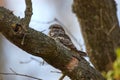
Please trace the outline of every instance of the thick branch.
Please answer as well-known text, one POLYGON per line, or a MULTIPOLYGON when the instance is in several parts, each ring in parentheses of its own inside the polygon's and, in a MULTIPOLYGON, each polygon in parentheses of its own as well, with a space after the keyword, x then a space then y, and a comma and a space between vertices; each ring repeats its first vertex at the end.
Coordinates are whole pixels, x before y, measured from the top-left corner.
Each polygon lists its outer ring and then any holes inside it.
POLYGON ((97 69, 101 71, 106 70, 106 71, 112 68, 112 63, 115 59, 116 57, 114 50, 116 49, 116 47, 120 46, 120 30, 117 17, 116 14, 116 8, 115 1, 113 0, 74 0, 73 10, 76 14, 78 18, 81 25, 83 34, 84 36, 87 49, 87 53, 89 54, 91 60, 94 64, 97 69))
POLYGON ((83 58, 76 55, 75 56, 75 52, 70 51, 63 47, 60 43, 55 41, 47 36, 30 28, 28 28, 28 32, 25 37, 24 40, 24 44, 21 44, 22 39, 23 41, 23 36, 25 36, 21 34, 17 34, 14 30, 13 31, 12 24, 16 23, 14 22, 20 20, 16 17, 9 11, 3 8, 0 8, 0 32, 9 40, 17 46, 24 50, 25 51, 31 54, 36 56, 41 57, 45 60, 50 64, 56 68, 60 69, 62 71, 67 75, 73 80, 104 80, 104 79, 98 71, 91 67, 87 61, 83 58), (12 18, 14 20, 9 20, 12 18))

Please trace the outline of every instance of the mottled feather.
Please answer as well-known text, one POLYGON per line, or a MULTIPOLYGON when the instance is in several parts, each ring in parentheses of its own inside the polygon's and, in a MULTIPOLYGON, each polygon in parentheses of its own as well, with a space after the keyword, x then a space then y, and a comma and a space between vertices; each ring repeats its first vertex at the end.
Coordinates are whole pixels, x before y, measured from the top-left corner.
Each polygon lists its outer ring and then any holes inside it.
POLYGON ((62 29, 61 25, 57 24, 52 24, 54 25, 51 25, 49 29, 50 29, 49 34, 50 37, 56 40, 60 40, 58 41, 61 42, 64 46, 65 47, 70 50, 75 51, 77 54, 78 52, 80 56, 87 56, 87 54, 85 52, 77 50, 77 49, 74 45, 71 40, 65 32, 63 28, 62 29))

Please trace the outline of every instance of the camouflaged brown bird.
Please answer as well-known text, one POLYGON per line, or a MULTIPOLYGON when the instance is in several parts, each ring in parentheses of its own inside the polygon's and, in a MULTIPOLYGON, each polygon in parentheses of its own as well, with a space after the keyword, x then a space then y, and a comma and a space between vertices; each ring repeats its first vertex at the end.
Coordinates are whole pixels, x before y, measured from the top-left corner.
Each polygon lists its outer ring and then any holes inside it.
POLYGON ((56 40, 60 40, 58 41, 61 42, 64 46, 65 47, 70 50, 75 51, 77 54, 78 52, 80 56, 87 56, 87 54, 85 52, 77 50, 77 49, 74 45, 69 37, 65 32, 61 25, 57 24, 52 24, 54 25, 51 25, 49 29, 50 29, 49 34, 48 35, 52 38, 56 40))

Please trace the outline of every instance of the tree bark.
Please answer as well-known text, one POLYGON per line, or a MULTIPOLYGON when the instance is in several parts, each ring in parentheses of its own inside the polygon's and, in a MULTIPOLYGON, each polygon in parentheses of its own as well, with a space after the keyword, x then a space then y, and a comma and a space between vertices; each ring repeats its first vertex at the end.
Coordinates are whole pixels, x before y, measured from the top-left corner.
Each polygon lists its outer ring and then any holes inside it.
POLYGON ((58 42, 45 35, 40 32, 38 32, 30 28, 28 28, 27 33, 23 31, 25 30, 23 28, 22 30, 22 25, 17 23, 20 19, 14 16, 11 11, 4 9, 6 8, 0 8, 0 32, 9 40, 17 46, 30 54, 40 57, 41 57, 50 64, 56 68, 61 70, 64 74, 69 76, 72 80, 104 80, 104 79, 100 73, 97 70, 90 66, 90 64, 82 57, 75 54, 76 53, 65 48, 58 42), (14 23, 14 27, 13 25, 14 23))
POLYGON ((107 71, 111 69, 112 69, 112 64, 113 62, 116 58, 115 52, 114 50, 119 46, 120 48, 120 30, 116 13, 116 5, 114 0, 74 0, 73 10, 76 14, 80 23, 82 30, 82 32, 85 40, 88 56, 89 54, 90 59, 96 68, 100 71, 107 71))

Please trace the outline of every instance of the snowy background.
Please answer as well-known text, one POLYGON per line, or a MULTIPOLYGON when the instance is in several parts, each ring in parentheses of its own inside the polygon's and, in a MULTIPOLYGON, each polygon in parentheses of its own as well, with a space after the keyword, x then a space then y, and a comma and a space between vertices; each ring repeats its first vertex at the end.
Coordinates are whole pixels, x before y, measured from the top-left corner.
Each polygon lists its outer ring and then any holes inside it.
MULTIPOLYGON (((40 58, 30 55, 11 43, 1 35, 0 36, 0 72, 12 72, 11 69, 18 73, 29 75, 31 75, 38 78, 45 80, 58 80, 61 75, 61 73, 56 73, 60 71, 54 68, 46 63, 45 62, 43 66, 43 60, 40 58)), ((71 8, 72 0, 32 0, 33 4, 33 15, 31 20, 30 27, 31 27, 39 31, 44 31, 45 34, 47 34, 49 30, 49 25, 53 24, 54 23, 59 23, 55 21, 54 22, 54 18, 56 18, 60 20, 60 22, 66 26, 79 26, 77 19, 73 13, 71 12, 71 8), (47 22, 52 22, 48 24, 47 22), (62 3, 62 7, 61 5, 62 3)), ((24 17, 24 15, 25 5, 24 0, 4 0, 4 7, 5 7, 13 11, 16 16, 24 17)), ((17 76, 10 76, 6 75, 8 76, 0 76, 0 80, 34 80, 29 78, 17 76)), ((82 46, 82 50, 84 50, 85 52, 84 42, 82 38, 82 37, 83 36, 79 33, 74 34, 78 37, 79 36, 81 35, 82 36, 77 40, 79 41, 80 39, 80 45, 82 46)), ((120 21, 120 0, 116 0, 117 4, 117 8, 118 8, 117 14, 120 21)), ((78 49, 81 49, 78 45, 77 43, 74 43, 78 49)), ((64 80, 68 80, 70 79, 66 77, 64 80)), ((67 27, 66 30, 68 30, 67 27)), ((70 29, 72 29, 71 27, 70 29)))

